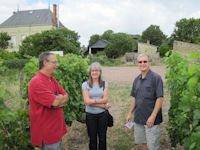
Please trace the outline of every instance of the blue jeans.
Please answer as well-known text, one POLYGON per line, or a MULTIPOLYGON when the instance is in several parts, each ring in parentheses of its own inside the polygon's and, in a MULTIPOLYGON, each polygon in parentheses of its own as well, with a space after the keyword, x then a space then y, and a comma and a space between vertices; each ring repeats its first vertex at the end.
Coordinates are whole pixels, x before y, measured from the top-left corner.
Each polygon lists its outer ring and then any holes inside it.
POLYGON ((62 140, 59 141, 59 142, 49 145, 45 145, 44 140, 42 146, 42 150, 61 150, 61 144, 62 140))

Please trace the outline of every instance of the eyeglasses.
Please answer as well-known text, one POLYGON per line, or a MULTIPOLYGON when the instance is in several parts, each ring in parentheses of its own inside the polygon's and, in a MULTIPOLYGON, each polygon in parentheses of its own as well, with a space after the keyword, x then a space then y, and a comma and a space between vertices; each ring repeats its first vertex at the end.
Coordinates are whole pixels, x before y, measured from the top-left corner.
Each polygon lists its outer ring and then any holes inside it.
POLYGON ((142 64, 143 63, 147 63, 149 61, 138 61, 138 63, 142 64))
POLYGON ((47 60, 47 62, 50 62, 54 64, 58 64, 58 61, 56 60, 47 60))
POLYGON ((91 72, 99 72, 99 70, 95 69, 97 70, 91 70, 91 72))

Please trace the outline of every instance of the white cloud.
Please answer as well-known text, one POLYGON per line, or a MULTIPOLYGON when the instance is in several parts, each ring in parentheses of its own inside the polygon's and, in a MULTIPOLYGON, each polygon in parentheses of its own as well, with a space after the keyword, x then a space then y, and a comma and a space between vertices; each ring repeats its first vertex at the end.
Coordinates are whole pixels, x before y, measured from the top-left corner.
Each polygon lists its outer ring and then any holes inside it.
MULTIPOLYGON (((192 17, 199 18, 200 14, 200 2, 197 0, 179 0, 175 1, 169 0, 168 1, 164 0, 163 1, 157 0, 116 0, 78 0, 60 0, 59 9, 59 17, 62 23, 68 28, 77 32, 81 36, 80 41, 83 46, 83 44, 87 45, 89 40, 90 36, 94 34, 101 34, 105 31, 109 29, 113 30, 115 32, 124 32, 132 34, 141 34, 146 28, 152 24, 160 26, 161 29, 165 34, 170 35, 173 31, 175 22, 183 18, 190 18, 192 17)), ((45 2, 41 0, 37 1, 32 1, 30 6, 30 0, 21 0, 19 1, 8 0, 1 2, 0 11, 0 17, 1 23, 6 19, 12 15, 12 12, 17 10, 17 3, 19 3, 20 10, 37 9, 44 8, 48 8, 48 1, 45 2)))

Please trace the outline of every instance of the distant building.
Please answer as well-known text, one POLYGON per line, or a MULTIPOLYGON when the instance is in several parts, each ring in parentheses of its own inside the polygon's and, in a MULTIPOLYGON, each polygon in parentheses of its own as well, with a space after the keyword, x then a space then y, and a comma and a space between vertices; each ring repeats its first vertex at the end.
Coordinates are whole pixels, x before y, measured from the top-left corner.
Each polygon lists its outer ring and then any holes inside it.
POLYGON ((200 54, 200 45, 186 42, 178 41, 174 41, 173 46, 173 50, 177 51, 184 54, 191 54, 193 52, 199 52, 200 54))
POLYGON ((19 47, 19 46, 21 43, 27 36, 44 31, 56 28, 65 28, 63 24, 57 19, 57 11, 56 9, 57 7, 55 3, 53 6, 53 12, 49 9, 28 10, 22 11, 13 12, 13 13, 14 14, 1 24, 0 25, 0 32, 7 32, 11 37, 10 44, 7 50, 10 51, 18 51, 19 47))
POLYGON ((144 43, 138 42, 138 52, 139 54, 144 53, 151 56, 152 55, 157 53, 157 46, 150 44, 150 42, 151 41, 147 40, 147 43, 144 43))
POLYGON ((147 40, 147 43, 144 43, 138 42, 138 49, 137 53, 133 52, 130 52, 125 54, 125 58, 126 62, 130 63, 137 64, 137 58, 139 55, 140 54, 144 53, 148 55, 152 58, 152 62, 156 64, 159 64, 160 62, 160 56, 158 52, 157 51, 157 46, 150 44, 150 42, 151 41, 147 40))
POLYGON ((89 46, 88 45, 89 53, 90 54, 95 54, 99 51, 103 51, 104 49, 110 42, 107 41, 102 39, 98 39, 98 40, 94 42, 94 43, 89 46))

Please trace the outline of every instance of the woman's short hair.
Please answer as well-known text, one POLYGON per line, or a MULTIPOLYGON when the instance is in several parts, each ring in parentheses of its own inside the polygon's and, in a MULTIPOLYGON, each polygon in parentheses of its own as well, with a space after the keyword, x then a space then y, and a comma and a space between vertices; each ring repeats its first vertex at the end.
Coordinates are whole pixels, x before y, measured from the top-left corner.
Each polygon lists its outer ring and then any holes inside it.
POLYGON ((144 53, 142 53, 138 55, 137 60, 138 62, 141 56, 142 57, 146 56, 148 58, 148 62, 152 62, 152 61, 151 57, 144 53))
POLYGON ((98 69, 100 73, 99 78, 98 80, 99 84, 100 87, 104 86, 103 83, 104 85, 104 81, 102 79, 102 70, 101 66, 99 62, 93 62, 89 67, 89 78, 88 83, 91 89, 93 86, 93 81, 91 75, 92 68, 93 69, 98 69))

